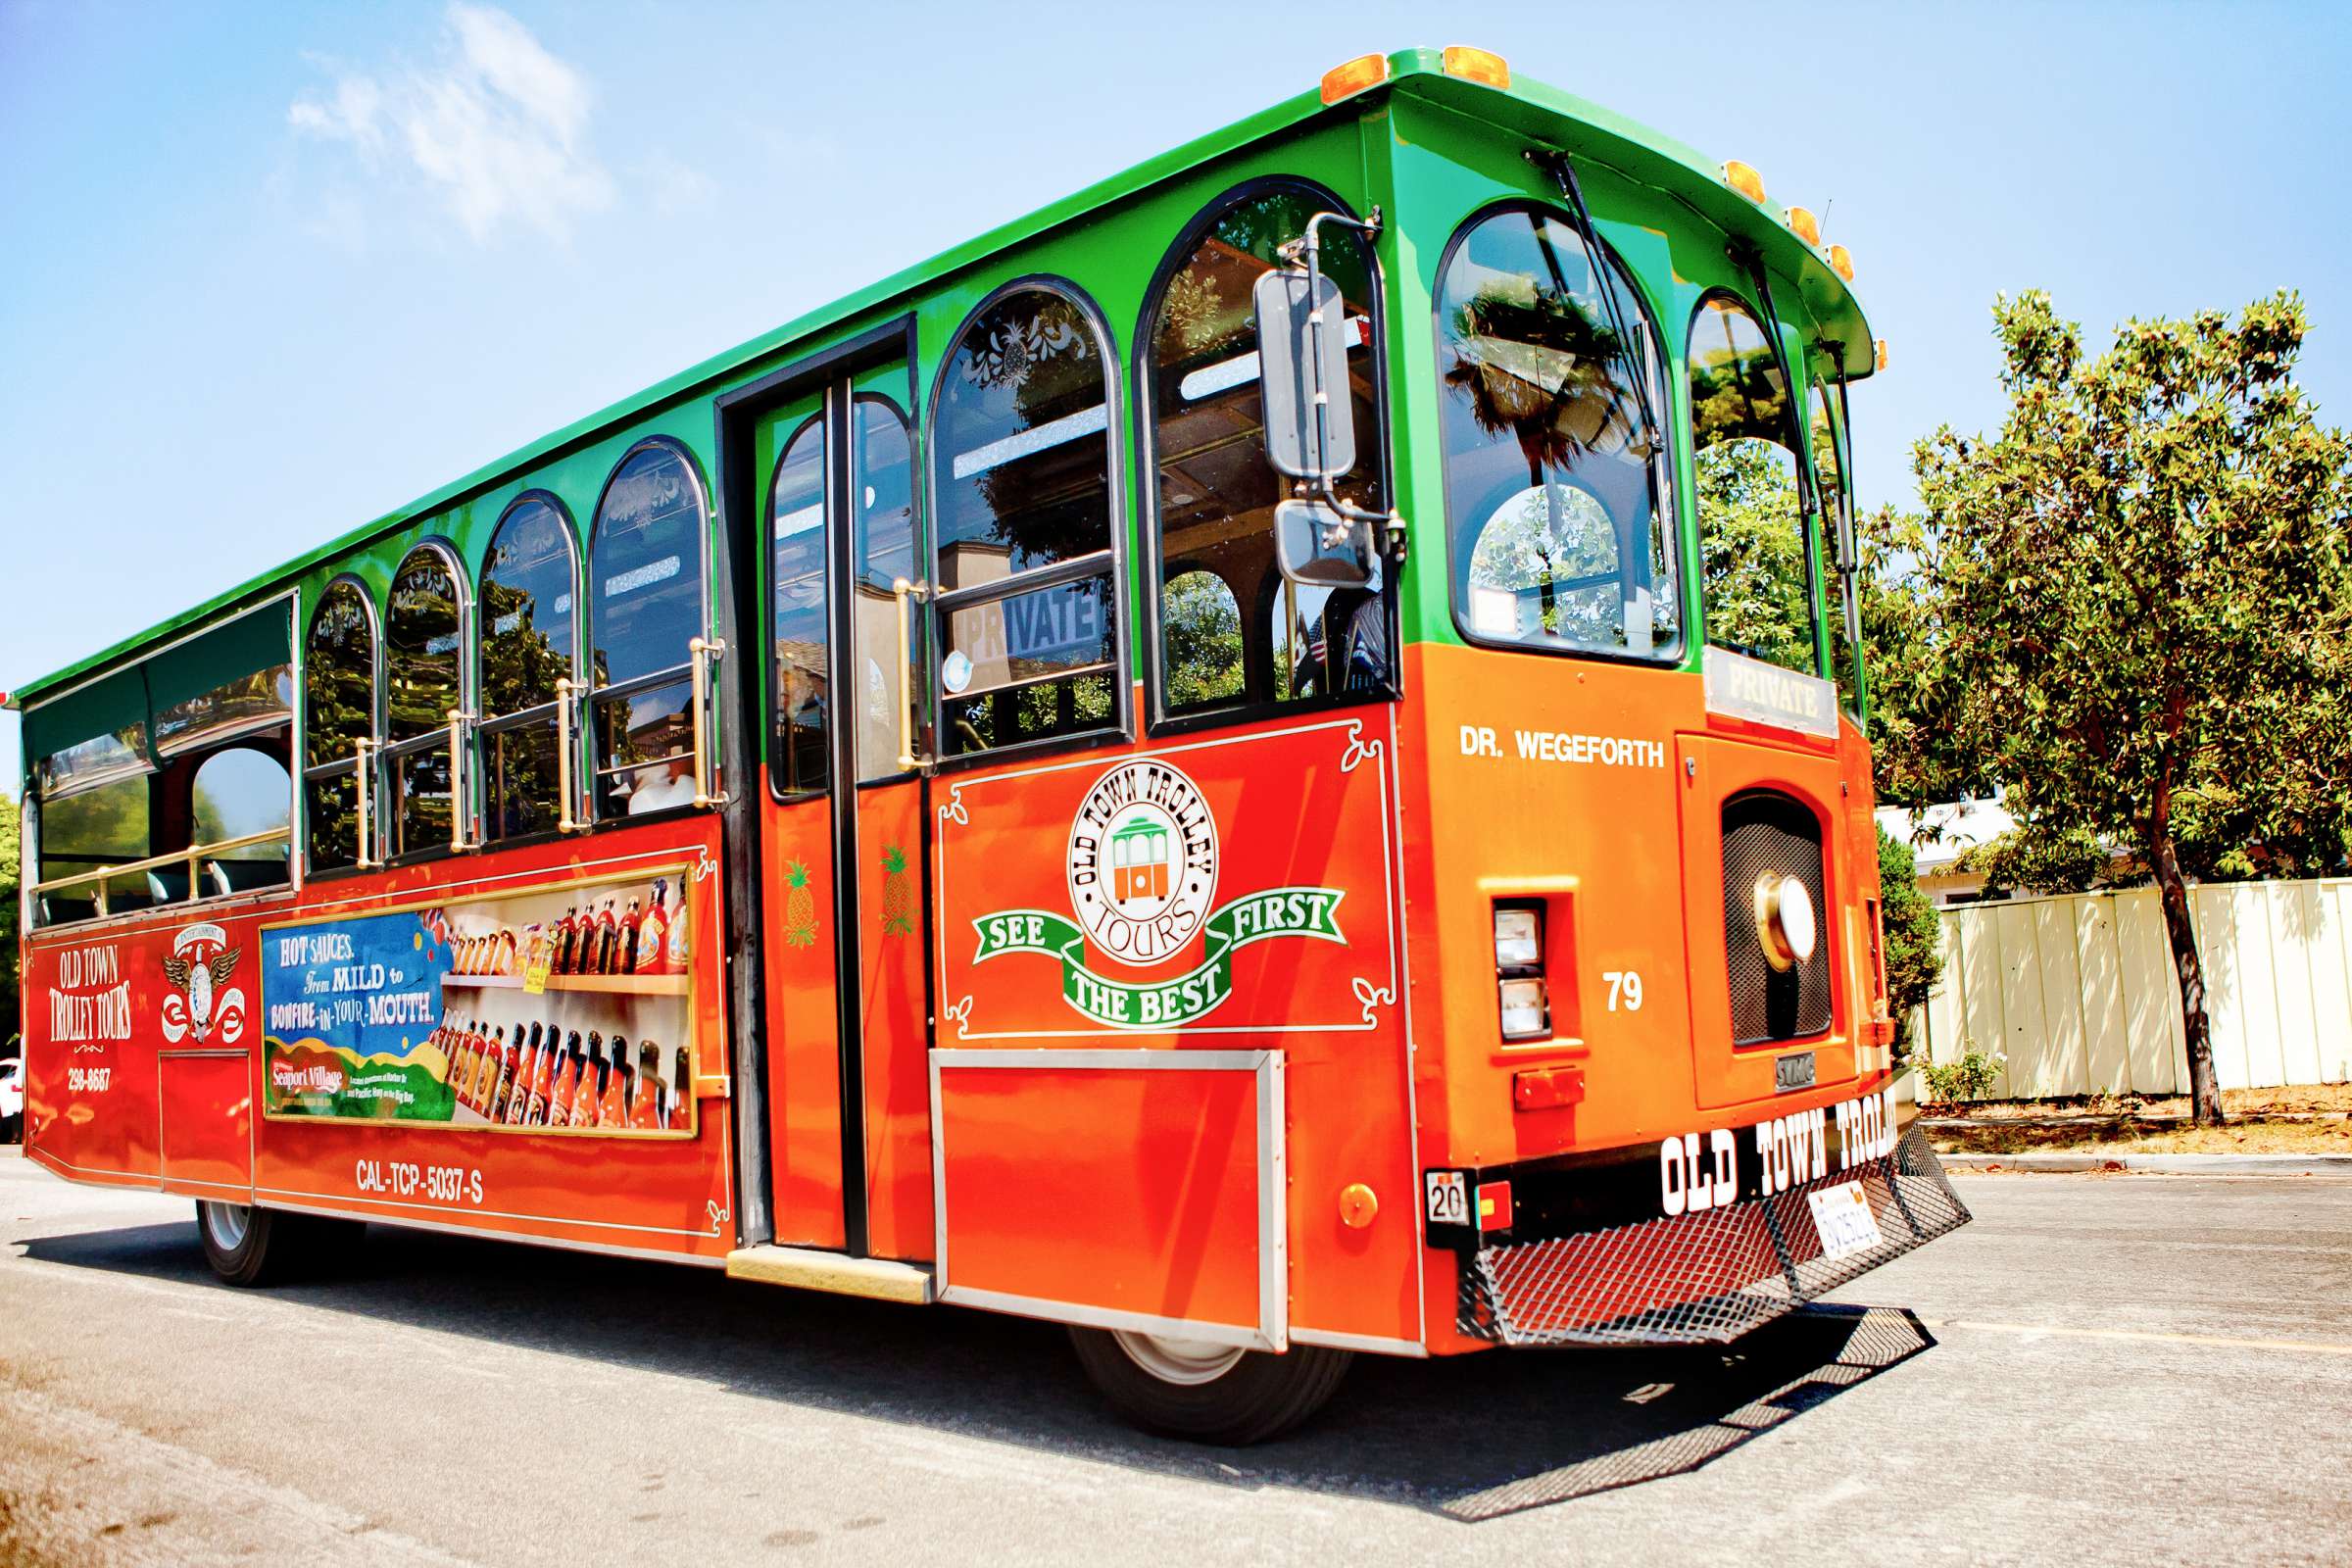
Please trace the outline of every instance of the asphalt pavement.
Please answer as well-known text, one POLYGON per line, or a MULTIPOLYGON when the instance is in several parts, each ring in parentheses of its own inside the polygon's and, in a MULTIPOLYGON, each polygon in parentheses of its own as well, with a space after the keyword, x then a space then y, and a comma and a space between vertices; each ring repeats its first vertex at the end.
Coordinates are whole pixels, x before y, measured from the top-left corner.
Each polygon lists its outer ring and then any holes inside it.
POLYGON ((0 1563, 1081 1562, 1087 1563, 1487 1562, 2343 1562, 2352 1525, 2352 1182, 2307 1177, 1986 1175, 1955 1178, 1979 1223, 1852 1284, 1826 1304, 1720 1351, 1574 1351, 1415 1362, 1360 1358, 1330 1409, 1294 1438, 1245 1451, 1200 1448, 1134 1434, 1099 1406, 1054 1327, 941 1308, 893 1307, 736 1283, 693 1270, 374 1228, 359 1257, 327 1279, 253 1293, 212 1282, 184 1200, 66 1186, 9 1152, 0 1155, 0 1563))

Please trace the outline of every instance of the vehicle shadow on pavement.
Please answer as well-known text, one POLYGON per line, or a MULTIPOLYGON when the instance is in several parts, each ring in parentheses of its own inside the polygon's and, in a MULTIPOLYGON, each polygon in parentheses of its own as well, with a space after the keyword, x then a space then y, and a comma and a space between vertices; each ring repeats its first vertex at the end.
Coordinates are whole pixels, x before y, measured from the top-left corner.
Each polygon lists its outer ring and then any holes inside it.
MULTIPOLYGON (((1930 1348, 1936 1341, 1908 1309, 1816 1305, 1722 1348, 1515 1351, 1421 1361, 1360 1356, 1328 1410, 1295 1435, 1254 1448, 1222 1450, 1133 1432, 1093 1397, 1055 1325, 949 1308, 900 1306, 729 1281, 710 1271, 372 1226, 365 1249, 327 1273, 267 1294, 318 1309, 402 1323, 703 1383, 736 1396, 833 1410, 1229 1487, 1290 1489, 1371 1497, 1473 1522, 1687 1473, 1930 1348), (581 1324, 660 1320, 663 1336, 581 1334, 581 1324)), ((23 1241, 30 1259, 215 1289, 190 1223, 113 1229, 23 1241)))

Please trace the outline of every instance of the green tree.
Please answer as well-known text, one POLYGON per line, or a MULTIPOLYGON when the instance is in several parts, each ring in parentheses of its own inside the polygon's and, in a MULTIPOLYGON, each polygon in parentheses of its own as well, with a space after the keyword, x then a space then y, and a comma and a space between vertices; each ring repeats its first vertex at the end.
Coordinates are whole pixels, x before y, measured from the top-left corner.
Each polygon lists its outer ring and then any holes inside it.
POLYGON ((1919 889, 1913 850, 1882 828, 1877 829, 1881 907, 1889 1012, 1897 1030, 1892 1050, 1899 1060, 1910 1054, 1909 1017, 1913 1010, 1925 1004, 1942 973, 1944 964, 1939 919, 1932 903, 1919 889))
POLYGON ((1944 427, 1915 450, 1923 517, 1918 633, 1902 698, 1914 724, 1903 768, 1932 788, 1958 758, 1977 759, 2002 785, 2020 836, 2012 852, 2055 860, 2083 839, 2129 847, 2157 882, 2182 1007, 2194 1103, 2200 1120, 2220 1121, 2202 968, 2186 890, 2190 876, 2244 870, 2306 875, 2342 864, 2352 811, 2352 440, 2321 424, 2292 373, 2308 326, 2299 297, 2286 293, 2185 320, 2128 321, 2095 360, 2042 292, 1995 301, 2009 411, 1996 435, 1970 438, 1944 427))

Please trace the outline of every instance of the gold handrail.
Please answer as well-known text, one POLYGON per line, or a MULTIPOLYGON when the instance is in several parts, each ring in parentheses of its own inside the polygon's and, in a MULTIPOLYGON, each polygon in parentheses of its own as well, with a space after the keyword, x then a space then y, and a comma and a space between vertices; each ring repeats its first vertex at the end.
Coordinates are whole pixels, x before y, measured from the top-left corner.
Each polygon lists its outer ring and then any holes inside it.
POLYGON ((914 753, 915 727, 913 709, 915 678, 910 604, 912 599, 927 594, 927 588, 902 576, 894 580, 893 593, 896 600, 902 687, 899 716, 900 742, 898 764, 902 771, 915 770, 920 760, 914 753))
POLYGON ((559 754, 558 758, 560 806, 559 831, 564 833, 576 832, 581 825, 573 813, 573 753, 575 744, 572 701, 574 692, 585 688, 585 683, 576 683, 567 677, 561 677, 556 681, 559 754))
POLYGON ((35 895, 90 883, 96 884, 99 915, 109 914, 106 883, 115 878, 181 864, 187 866, 189 892, 180 902, 193 903, 202 898, 196 872, 197 861, 220 857, 230 851, 276 842, 291 844, 291 828, 283 827, 203 844, 192 845, 183 850, 110 865, 98 869, 31 883, 28 890, 35 895))
POLYGON ((466 724, 472 715, 458 707, 447 710, 447 720, 452 816, 451 847, 452 853, 464 853, 473 848, 466 835, 469 803, 465 770, 466 724))
POLYGON ((357 738, 354 743, 357 824, 356 868, 374 868, 380 863, 371 854, 373 843, 371 816, 371 801, 373 773, 371 755, 380 749, 378 743, 367 738, 357 738))
POLYGON ((724 641, 698 637, 690 639, 689 648, 692 670, 692 735, 694 781, 693 805, 700 809, 724 801, 726 796, 713 792, 710 765, 708 710, 710 688, 710 662, 725 652, 724 641))

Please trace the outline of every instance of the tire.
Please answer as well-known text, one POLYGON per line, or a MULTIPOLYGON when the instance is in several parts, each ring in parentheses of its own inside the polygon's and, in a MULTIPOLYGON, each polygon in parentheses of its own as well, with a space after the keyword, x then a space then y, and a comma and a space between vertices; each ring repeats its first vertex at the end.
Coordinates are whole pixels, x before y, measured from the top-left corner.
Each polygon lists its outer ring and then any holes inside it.
POLYGON ((201 1200, 196 1203, 199 1238, 208 1263, 222 1282, 239 1287, 260 1287, 331 1266, 347 1257, 365 1230, 362 1223, 201 1200))
POLYGON ((1278 1354, 1125 1332, 1073 1327, 1069 1330, 1076 1354, 1091 1383, 1124 1418, 1150 1431, 1197 1442, 1240 1447, 1266 1441, 1298 1427, 1322 1407, 1336 1391, 1351 1358, 1350 1351, 1301 1346, 1278 1354))

